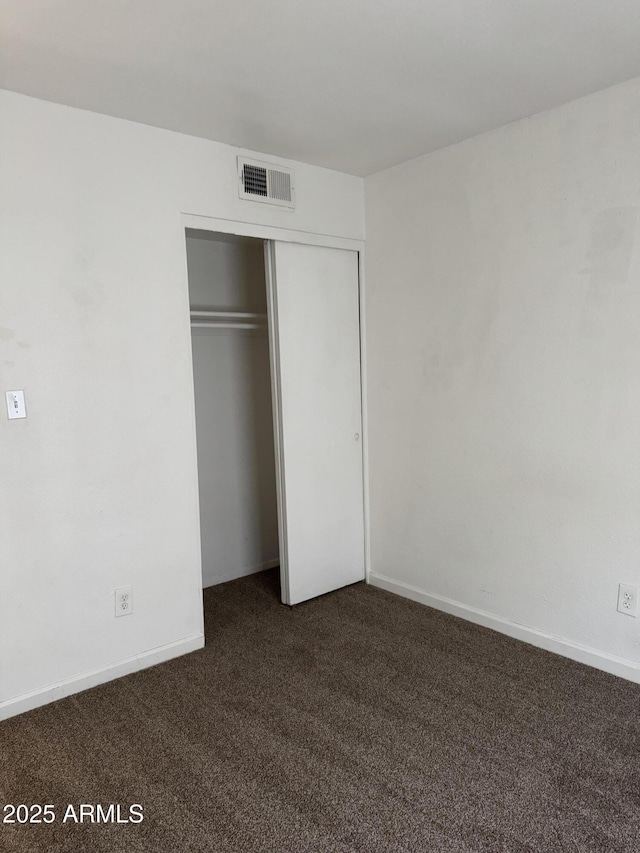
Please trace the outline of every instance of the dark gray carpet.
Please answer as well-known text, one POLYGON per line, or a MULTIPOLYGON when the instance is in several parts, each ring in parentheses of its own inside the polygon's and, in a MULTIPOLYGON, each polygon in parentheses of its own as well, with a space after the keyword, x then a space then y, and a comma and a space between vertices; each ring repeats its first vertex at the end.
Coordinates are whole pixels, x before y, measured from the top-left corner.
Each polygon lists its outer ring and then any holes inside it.
POLYGON ((206 590, 207 649, 0 724, 0 798, 3 803, 55 803, 59 819, 51 826, 0 826, 1 851, 123 851, 247 853, 332 853, 516 851, 640 851, 640 687, 631 684, 370 587, 357 585, 290 610, 278 603, 275 574, 267 573, 206 590), (60 824, 67 803, 142 803, 145 821, 138 825, 60 824))

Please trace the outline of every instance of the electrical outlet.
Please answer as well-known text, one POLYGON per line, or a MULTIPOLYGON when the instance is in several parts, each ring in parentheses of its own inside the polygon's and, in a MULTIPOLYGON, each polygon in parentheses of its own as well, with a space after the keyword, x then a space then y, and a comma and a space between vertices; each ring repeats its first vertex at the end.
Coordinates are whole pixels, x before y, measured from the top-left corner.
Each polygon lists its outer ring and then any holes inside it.
POLYGON ((617 611, 633 617, 637 617, 638 595, 638 589, 629 585, 619 584, 617 611))
POLYGON ((127 587, 125 588, 120 588, 115 590, 115 616, 118 617, 129 615, 133 612, 133 587, 127 587))

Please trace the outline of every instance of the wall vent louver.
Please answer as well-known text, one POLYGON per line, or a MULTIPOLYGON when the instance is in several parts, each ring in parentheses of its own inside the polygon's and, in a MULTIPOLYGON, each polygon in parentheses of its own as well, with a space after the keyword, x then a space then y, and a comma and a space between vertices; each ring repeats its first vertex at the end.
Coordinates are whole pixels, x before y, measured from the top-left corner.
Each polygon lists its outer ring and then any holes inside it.
POLYGON ((295 192, 293 171, 280 167, 276 168, 270 164, 238 157, 239 198, 246 199, 291 208, 295 208, 295 192))

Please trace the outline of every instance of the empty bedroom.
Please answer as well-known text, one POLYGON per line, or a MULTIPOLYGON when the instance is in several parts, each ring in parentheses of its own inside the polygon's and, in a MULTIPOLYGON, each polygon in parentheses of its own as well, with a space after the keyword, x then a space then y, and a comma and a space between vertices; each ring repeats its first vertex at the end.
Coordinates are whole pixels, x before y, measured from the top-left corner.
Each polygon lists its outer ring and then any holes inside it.
POLYGON ((640 6, 630 0, 416 0, 231 2, 227 0, 0 0, 0 449, 0 850, 7 853, 584 853, 640 852, 640 171, 640 6))

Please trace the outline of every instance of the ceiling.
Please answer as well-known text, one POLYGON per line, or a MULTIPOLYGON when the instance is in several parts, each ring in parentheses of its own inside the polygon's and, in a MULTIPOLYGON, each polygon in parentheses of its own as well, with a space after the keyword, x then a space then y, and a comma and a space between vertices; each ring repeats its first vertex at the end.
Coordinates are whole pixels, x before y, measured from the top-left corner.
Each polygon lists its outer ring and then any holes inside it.
POLYGON ((640 74, 640 3, 636 0, 0 0, 0 86, 28 95, 360 175, 366 175, 640 74))

